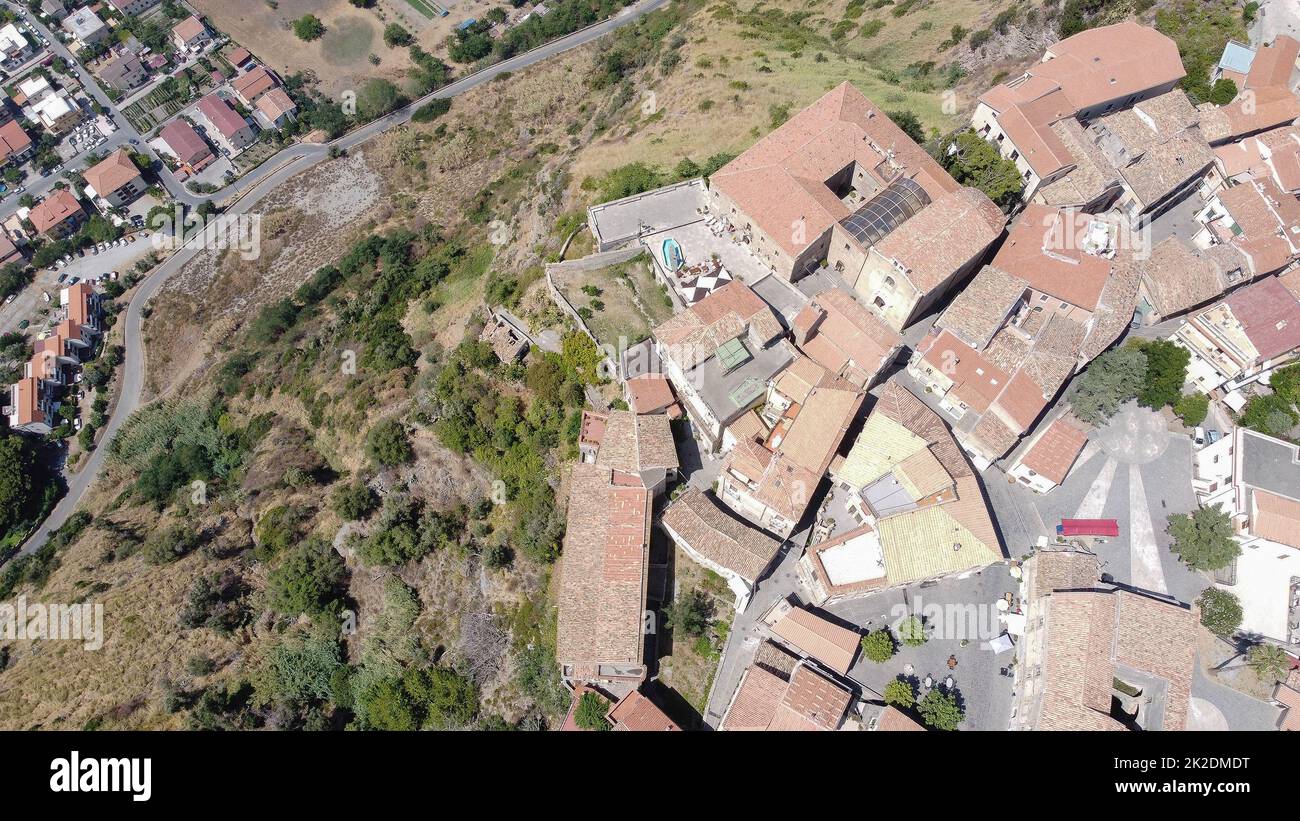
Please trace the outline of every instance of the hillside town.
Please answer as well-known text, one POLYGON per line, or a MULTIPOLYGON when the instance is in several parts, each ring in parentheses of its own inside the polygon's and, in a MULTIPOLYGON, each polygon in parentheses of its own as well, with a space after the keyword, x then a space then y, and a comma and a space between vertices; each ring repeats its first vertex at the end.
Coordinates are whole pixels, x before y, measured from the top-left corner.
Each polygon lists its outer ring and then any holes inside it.
POLYGON ((588 225, 600 258, 648 257, 675 310, 640 344, 603 349, 625 390, 621 409, 584 411, 560 566, 558 661, 574 695, 569 730, 603 703, 613 729, 682 729, 659 705, 673 704, 657 674, 665 631, 678 637, 690 600, 663 575, 683 560, 706 570, 733 611, 702 716, 705 727, 722 730, 1155 730, 1300 728, 1300 465, 1288 415, 1272 436, 1239 422, 1300 355, 1300 41, 1283 35, 1257 48, 1232 41, 1216 70, 1236 82, 1239 97, 1224 105, 1194 104, 1178 83, 1186 76, 1175 43, 1153 29, 1129 21, 1085 31, 1052 44, 1033 67, 981 95, 969 128, 1021 174, 1024 194, 1008 216, 979 189, 962 185, 853 84, 841 83, 712 174, 589 208, 588 225), (1090 377, 1126 351, 1183 358, 1170 406, 1121 400, 1100 414, 1088 400, 1090 377), (1206 674, 1204 665, 1265 652, 1198 637, 1217 592, 1241 602, 1237 641, 1277 653, 1282 674, 1272 691, 1248 697, 1206 674), (1235 557, 1207 574, 1183 546, 1171 513, 1198 519, 1206 508, 1225 516, 1235 557))

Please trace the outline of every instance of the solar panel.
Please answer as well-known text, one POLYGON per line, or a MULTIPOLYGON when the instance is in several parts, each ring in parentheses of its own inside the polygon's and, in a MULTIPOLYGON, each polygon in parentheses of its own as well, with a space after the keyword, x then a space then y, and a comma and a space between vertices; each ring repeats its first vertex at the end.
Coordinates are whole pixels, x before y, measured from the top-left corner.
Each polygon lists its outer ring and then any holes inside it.
POLYGON ((734 338, 724 343, 718 347, 716 352, 725 372, 732 370, 750 359, 750 355, 740 338, 734 338))
POLYGON ((874 245, 930 203, 930 198, 923 188, 911 178, 904 178, 895 181, 849 216, 841 220, 841 225, 864 246, 874 245))

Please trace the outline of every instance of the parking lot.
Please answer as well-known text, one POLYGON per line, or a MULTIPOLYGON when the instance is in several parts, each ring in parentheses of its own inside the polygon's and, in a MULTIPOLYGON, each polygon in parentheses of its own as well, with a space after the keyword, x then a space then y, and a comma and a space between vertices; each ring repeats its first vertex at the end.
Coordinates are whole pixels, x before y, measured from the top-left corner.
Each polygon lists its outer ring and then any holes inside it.
POLYGON ((31 285, 16 295, 13 302, 0 308, 0 334, 18 330, 24 320, 30 324, 29 333, 40 333, 53 309, 58 307, 59 292, 76 278, 80 280, 90 280, 103 274, 115 271, 124 276, 137 262, 153 249, 147 238, 139 238, 132 242, 95 254, 88 250, 85 257, 76 257, 63 268, 37 270, 31 285), (50 297, 49 303, 43 298, 46 292, 50 297))

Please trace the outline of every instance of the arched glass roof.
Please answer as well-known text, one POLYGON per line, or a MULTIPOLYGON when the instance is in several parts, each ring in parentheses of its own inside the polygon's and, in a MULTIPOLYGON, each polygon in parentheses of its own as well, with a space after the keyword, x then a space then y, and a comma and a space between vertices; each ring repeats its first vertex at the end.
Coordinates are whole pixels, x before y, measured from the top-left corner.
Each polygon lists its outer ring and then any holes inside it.
POLYGON ((895 181, 849 216, 841 220, 841 225, 861 243, 865 246, 873 246, 932 201, 924 189, 912 179, 904 178, 895 181))

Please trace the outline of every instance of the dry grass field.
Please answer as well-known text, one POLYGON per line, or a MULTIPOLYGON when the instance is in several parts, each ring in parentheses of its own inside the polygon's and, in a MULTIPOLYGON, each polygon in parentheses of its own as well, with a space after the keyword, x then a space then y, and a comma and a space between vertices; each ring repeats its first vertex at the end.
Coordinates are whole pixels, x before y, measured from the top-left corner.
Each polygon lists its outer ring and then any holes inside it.
POLYGON ((390 48, 382 40, 384 24, 372 11, 355 8, 346 0, 277 0, 275 9, 264 0, 196 0, 195 7, 210 19, 216 27, 250 50, 256 58, 285 77, 300 71, 317 77, 322 93, 334 99, 347 89, 356 90, 367 78, 380 77, 396 81, 411 64, 404 48, 390 48), (324 22, 326 33, 319 39, 310 43, 299 40, 292 31, 292 22, 307 14, 314 14, 324 22), (373 65, 369 59, 371 53, 379 57, 380 65, 373 65))

